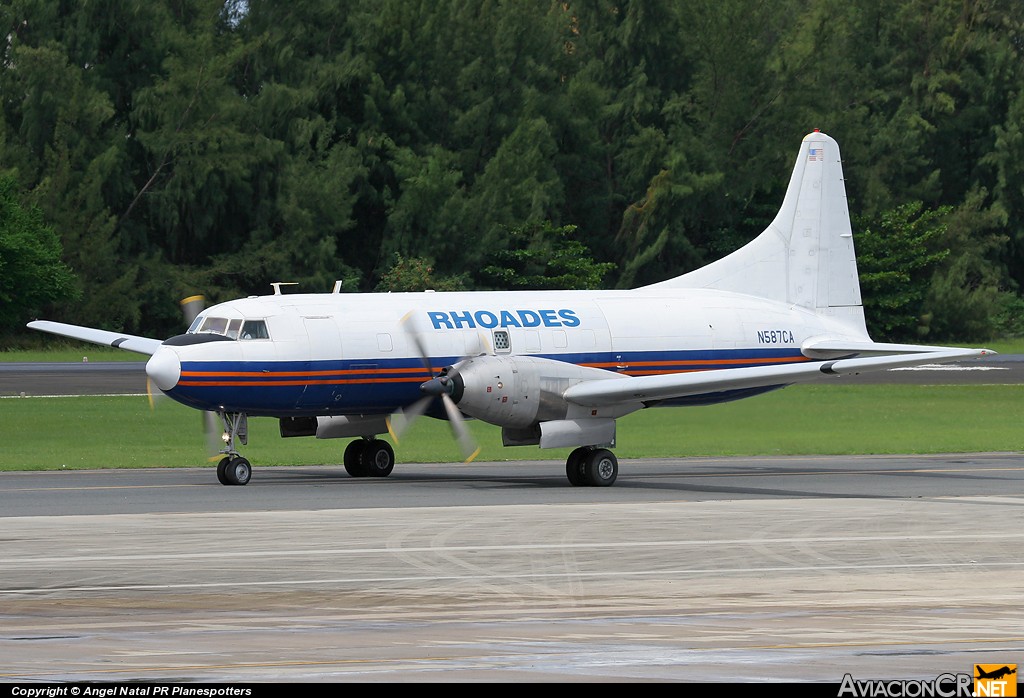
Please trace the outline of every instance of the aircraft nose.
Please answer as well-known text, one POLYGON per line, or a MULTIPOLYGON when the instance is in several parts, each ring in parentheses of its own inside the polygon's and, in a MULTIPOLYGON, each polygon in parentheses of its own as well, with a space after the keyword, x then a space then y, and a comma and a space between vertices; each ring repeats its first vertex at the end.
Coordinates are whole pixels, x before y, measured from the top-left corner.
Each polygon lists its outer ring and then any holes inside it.
POLYGON ((146 364, 146 373, 156 386, 163 391, 168 391, 176 386, 180 377, 181 367, 178 355, 170 348, 160 347, 152 356, 146 364))

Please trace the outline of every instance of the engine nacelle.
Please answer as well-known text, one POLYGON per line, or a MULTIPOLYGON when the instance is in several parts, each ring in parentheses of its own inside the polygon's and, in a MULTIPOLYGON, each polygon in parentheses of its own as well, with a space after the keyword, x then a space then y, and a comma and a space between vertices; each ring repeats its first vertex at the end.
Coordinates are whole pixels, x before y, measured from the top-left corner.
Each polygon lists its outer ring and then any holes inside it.
POLYGON ((470 416, 503 427, 521 428, 552 420, 563 420, 573 411, 579 412, 579 406, 571 405, 563 397, 566 388, 586 380, 615 380, 617 376, 604 370, 581 366, 539 357, 519 356, 481 356, 466 360, 453 367, 449 374, 453 384, 452 397, 461 411, 470 416))

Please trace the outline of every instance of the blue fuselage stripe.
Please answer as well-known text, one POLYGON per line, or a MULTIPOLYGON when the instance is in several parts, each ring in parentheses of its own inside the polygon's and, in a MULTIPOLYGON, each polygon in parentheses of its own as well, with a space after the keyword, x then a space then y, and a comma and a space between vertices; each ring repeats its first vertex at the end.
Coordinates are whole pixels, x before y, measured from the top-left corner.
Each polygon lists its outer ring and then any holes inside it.
MULTIPOLYGON (((420 398, 419 385, 432 377, 421 360, 414 358, 388 359, 366 359, 311 361, 182 361, 180 383, 167 393, 180 402, 201 409, 218 409, 267 416, 389 413, 420 398)), ((580 353, 533 356, 604 369, 627 375, 649 375, 793 363, 808 360, 795 349, 743 349, 651 352, 580 353)), ((431 357, 430 366, 439 367, 456 363, 462 357, 431 357)), ((664 404, 702 404, 702 395, 664 404)), ((731 398, 719 393, 707 397, 703 402, 715 402, 731 398)))

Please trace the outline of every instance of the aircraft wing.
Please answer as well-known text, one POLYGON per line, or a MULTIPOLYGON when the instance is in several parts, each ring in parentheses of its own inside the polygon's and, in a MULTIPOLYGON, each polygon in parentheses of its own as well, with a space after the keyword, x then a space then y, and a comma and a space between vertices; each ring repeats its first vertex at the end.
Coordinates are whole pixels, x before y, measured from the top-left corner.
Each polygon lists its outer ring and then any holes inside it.
POLYGON ((652 376, 620 377, 604 380, 590 380, 572 386, 563 395, 570 402, 585 406, 599 406, 656 401, 732 390, 785 385, 813 380, 828 376, 835 377, 908 366, 948 362, 994 354, 991 350, 977 349, 941 348, 941 351, 927 351, 918 353, 825 361, 810 361, 805 363, 687 372, 652 376))
POLYGON ((101 345, 109 346, 148 355, 152 355, 163 342, 160 340, 61 323, 50 321, 39 320, 27 323, 29 328, 101 345))

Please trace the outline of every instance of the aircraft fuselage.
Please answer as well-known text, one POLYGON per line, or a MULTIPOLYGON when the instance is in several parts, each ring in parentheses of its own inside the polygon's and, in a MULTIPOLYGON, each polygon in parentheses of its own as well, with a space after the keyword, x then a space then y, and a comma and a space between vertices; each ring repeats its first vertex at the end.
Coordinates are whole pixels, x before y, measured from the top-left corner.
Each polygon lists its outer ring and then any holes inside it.
MULTIPOLYGON (((279 295, 242 299, 210 307, 201 317, 265 321, 268 337, 161 347, 159 353, 172 352, 174 357, 154 356, 155 361, 180 362, 180 376, 159 386, 175 399, 192 407, 267 416, 389 413, 420 397, 419 386, 440 368, 478 354, 533 356, 634 376, 805 362, 800 346, 807 337, 845 333, 842 326, 800 307, 728 292, 689 289, 683 290, 588 291, 511 293, 499 292, 279 295), (427 353, 426 362, 419 354, 413 334, 427 353)), ((669 404, 703 404, 750 395, 750 391, 711 394, 669 404)))

